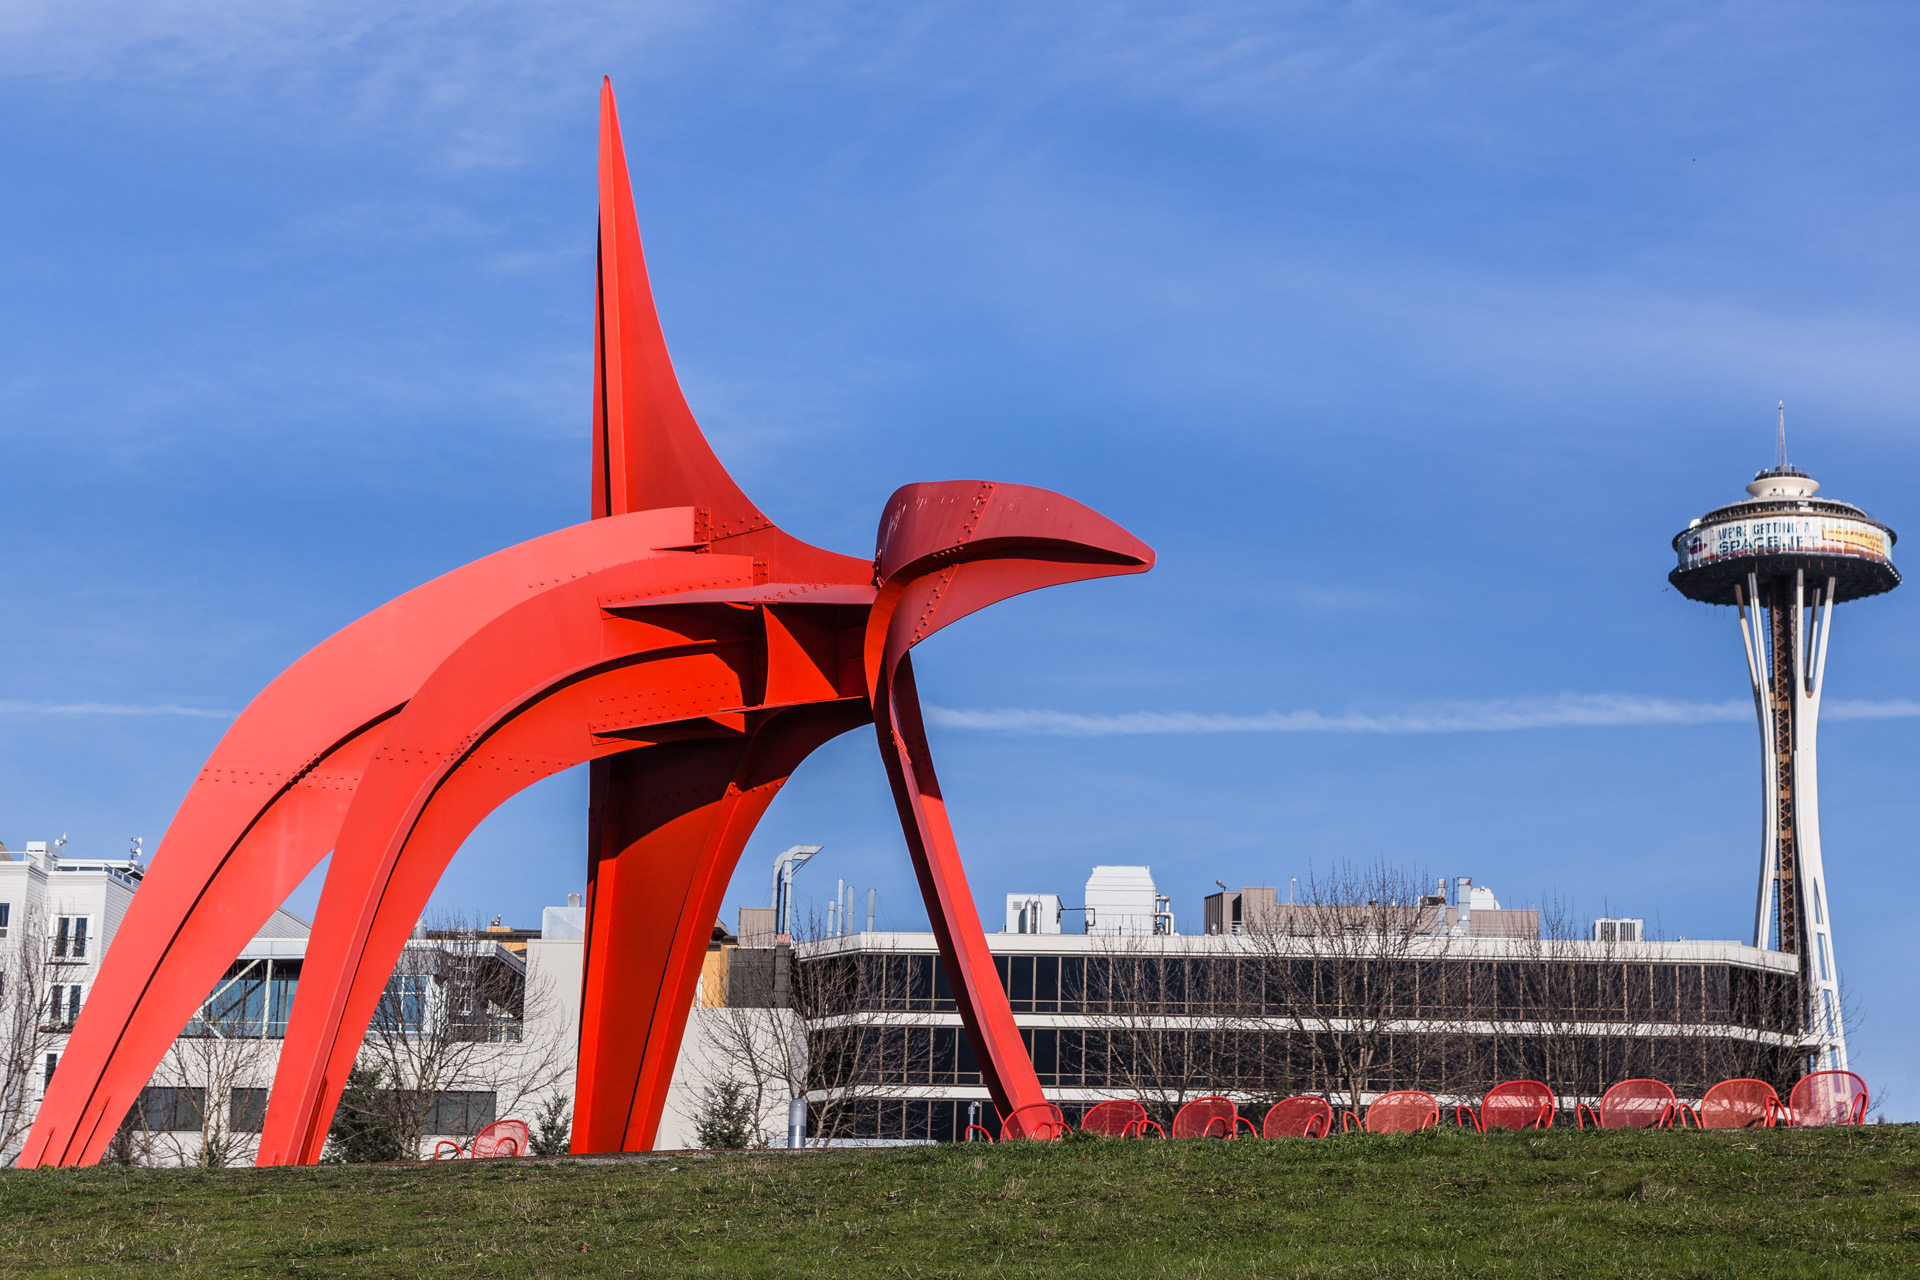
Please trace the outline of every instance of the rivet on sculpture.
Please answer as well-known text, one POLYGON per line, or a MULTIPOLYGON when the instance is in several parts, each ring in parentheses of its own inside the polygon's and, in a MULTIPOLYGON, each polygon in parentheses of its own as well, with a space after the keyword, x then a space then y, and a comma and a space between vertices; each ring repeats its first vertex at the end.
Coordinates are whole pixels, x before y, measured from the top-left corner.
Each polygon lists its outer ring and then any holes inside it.
POLYGON ((1118 526, 1068 498, 1036 488, 971 480, 907 485, 885 505, 872 561, 821 550, 781 532, 739 489, 709 448, 676 382, 651 296, 610 85, 603 85, 591 520, 501 551, 420 586, 326 639, 265 688, 231 726, 185 797, 111 946, 21 1155, 23 1166, 94 1163, 181 1029, 257 929, 328 853, 332 853, 263 1126, 260 1164, 313 1162, 390 971, 451 857, 486 814, 527 785, 585 761, 591 768, 586 954, 572 1148, 583 1151, 651 1148, 713 923, 739 855, 766 806, 807 754, 836 735, 872 723, 954 996, 995 1103, 1006 1116, 1044 1099, 989 954, 928 752, 908 651, 936 630, 995 601, 1052 584, 1147 570, 1154 553, 1118 526))

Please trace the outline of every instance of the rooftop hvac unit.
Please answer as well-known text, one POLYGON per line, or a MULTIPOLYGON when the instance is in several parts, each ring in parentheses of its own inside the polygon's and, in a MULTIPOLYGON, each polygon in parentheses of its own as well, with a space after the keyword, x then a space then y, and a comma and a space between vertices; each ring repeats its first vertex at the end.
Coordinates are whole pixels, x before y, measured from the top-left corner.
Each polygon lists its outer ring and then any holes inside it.
POLYGON ((1638 942, 1644 939, 1644 918, 1599 918, 1593 924, 1592 941, 1605 943, 1624 942, 1638 942))
POLYGON ((1054 894, 1007 894, 1006 899, 1006 923, 1002 932, 1020 934, 1060 934, 1063 909, 1059 896, 1054 894))

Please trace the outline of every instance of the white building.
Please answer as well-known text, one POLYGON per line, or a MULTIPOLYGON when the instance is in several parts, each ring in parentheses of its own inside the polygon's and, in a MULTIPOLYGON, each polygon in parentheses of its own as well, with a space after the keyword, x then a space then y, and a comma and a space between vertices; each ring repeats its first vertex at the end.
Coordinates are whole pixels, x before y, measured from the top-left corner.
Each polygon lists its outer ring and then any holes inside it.
MULTIPOLYGON (((384 1052, 394 1074, 407 1074, 412 1044, 432 1039, 408 1031, 427 1027, 443 1012, 440 975, 450 962, 492 974, 519 1006, 471 1047, 460 1047, 428 1118, 421 1154, 430 1155, 441 1142, 459 1143, 488 1121, 511 1116, 531 1122, 554 1092, 571 1093, 575 1071, 584 910, 575 904, 547 909, 539 932, 502 928, 429 936, 424 928, 409 942, 391 984, 364 1062, 384 1052)), ((111 941, 142 879, 138 860, 70 857, 56 844, 30 842, 22 854, 0 849, 0 1037, 14 1041, 0 1046, 0 1163, 16 1156, 111 941)), ((133 1116, 143 1163, 197 1163, 212 1152, 216 1163, 251 1163, 308 943, 308 922, 279 909, 236 958, 159 1065, 133 1116)))
MULTIPOLYGON (((138 888, 141 870, 136 860, 64 857, 60 842, 32 841, 18 854, 0 844, 0 976, 0 1001, 9 1011, 26 1002, 37 1006, 40 1016, 26 1018, 32 1043, 11 1045, 5 1073, 16 1077, 29 1068, 24 1058, 32 1056, 31 1072, 39 1078, 31 1093, 36 1100, 64 1048, 66 1033, 84 1005, 100 958, 138 888)), ((25 1097, 15 1080, 0 1078, 0 1106, 16 1112, 25 1097)), ((0 1131, 0 1147, 24 1137, 24 1130, 18 1135, 0 1131)), ((4 1024, 17 1026, 22 1020, 8 1017, 4 1024)), ((0 1117, 0 1129, 16 1127, 0 1117)))

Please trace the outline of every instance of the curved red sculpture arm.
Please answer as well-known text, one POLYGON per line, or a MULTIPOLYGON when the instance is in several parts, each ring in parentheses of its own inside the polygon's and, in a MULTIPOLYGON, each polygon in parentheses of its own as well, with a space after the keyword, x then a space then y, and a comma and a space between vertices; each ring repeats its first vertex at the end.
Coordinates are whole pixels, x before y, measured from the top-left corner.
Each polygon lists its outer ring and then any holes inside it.
POLYGON ((875 726, 906 838, 948 977, 988 1088, 1002 1115, 1017 1119, 1046 1101, 1002 987, 967 881, 928 746, 907 651, 946 624, 1000 599, 1062 582, 1146 570, 1153 562, 1152 551, 1118 526, 1068 498, 1038 488, 977 482, 910 485, 895 493, 881 524, 876 561, 880 590, 868 623, 865 649, 875 726))
POLYGON ((364 766, 390 718, 448 654, 503 609, 571 573, 633 559, 656 549, 695 545, 696 512, 689 508, 643 512, 570 527, 496 553, 433 580, 365 616, 315 647, 267 686, 232 724, 183 800, 106 955, 20 1157, 22 1166, 94 1163, 174 1039, 249 939, 330 849, 364 766))
MULTIPOLYGON (((740 659, 721 652, 750 642, 743 629, 694 631, 664 612, 645 622, 606 613, 600 606, 607 599, 642 600, 701 588, 750 588, 755 570, 750 557, 660 554, 566 581, 503 613, 450 655, 391 724, 363 778, 340 832, 310 939, 262 1141, 261 1161, 299 1159, 325 1090, 337 1093, 346 1072, 333 1060, 342 1052, 349 1066, 364 1028, 343 1021, 356 972, 376 1001, 396 955, 445 864, 472 826, 504 796, 489 787, 463 788, 455 771, 485 771, 492 757, 534 756, 563 768, 591 757, 594 738, 607 736, 612 750, 637 745, 609 734, 637 724, 685 719, 741 706, 740 659), (600 668, 623 668, 651 655, 654 671, 631 673, 631 687, 588 708, 546 695, 600 668), (517 718, 526 718, 542 750, 494 748, 517 718)), ((551 770, 524 775, 524 786, 551 770)))

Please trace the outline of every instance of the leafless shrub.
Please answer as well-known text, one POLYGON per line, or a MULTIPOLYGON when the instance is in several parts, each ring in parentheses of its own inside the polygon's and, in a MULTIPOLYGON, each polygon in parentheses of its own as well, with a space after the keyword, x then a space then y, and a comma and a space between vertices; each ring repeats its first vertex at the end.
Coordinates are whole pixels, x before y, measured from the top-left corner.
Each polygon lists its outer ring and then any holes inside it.
POLYGON ((370 1104, 391 1108, 385 1119, 406 1151, 419 1151, 429 1135, 472 1131, 486 1120, 514 1115, 527 1101, 556 1088, 571 1065, 562 1043, 525 1040, 522 1029, 555 994, 529 988, 524 960, 490 937, 483 926, 453 918, 416 931, 395 967, 372 1018, 356 1065, 377 1071, 385 1086, 370 1104), (492 1112, 474 1109, 490 1096, 492 1112))
POLYGON ((801 1096, 808 1098, 810 1142, 822 1146, 847 1137, 855 1130, 865 1107, 900 1079, 911 1051, 906 1044, 911 1030, 876 1005, 870 987, 871 958, 819 953, 818 944, 827 938, 823 920, 810 914, 799 922, 792 940, 769 948, 739 948, 734 954, 724 1006, 711 1010, 704 1023, 718 1059, 715 1075, 739 1083, 759 1118, 757 1146, 783 1143, 788 1101, 801 1096))
POLYGON ((1444 1090, 1459 1066, 1460 1046, 1444 1025, 1460 1003, 1447 989, 1455 974, 1442 908, 1422 901, 1425 878, 1382 863, 1366 866, 1344 863, 1307 876, 1301 901, 1276 905, 1247 922, 1248 947, 1258 962, 1264 1012, 1288 1025, 1294 1035, 1267 1044, 1260 1069, 1268 1080, 1336 1095, 1358 1110, 1365 1094, 1418 1082, 1431 1091, 1444 1090), (1419 1017, 1428 1024, 1421 1035, 1398 1034, 1401 1022, 1419 1017))
POLYGON ((7 1165, 15 1163, 29 1130, 48 1077, 47 1060, 67 1026, 65 1011, 53 1011, 48 1003, 56 969, 43 913, 30 907, 15 915, 7 932, 12 936, 0 942, 0 1150, 7 1165))

